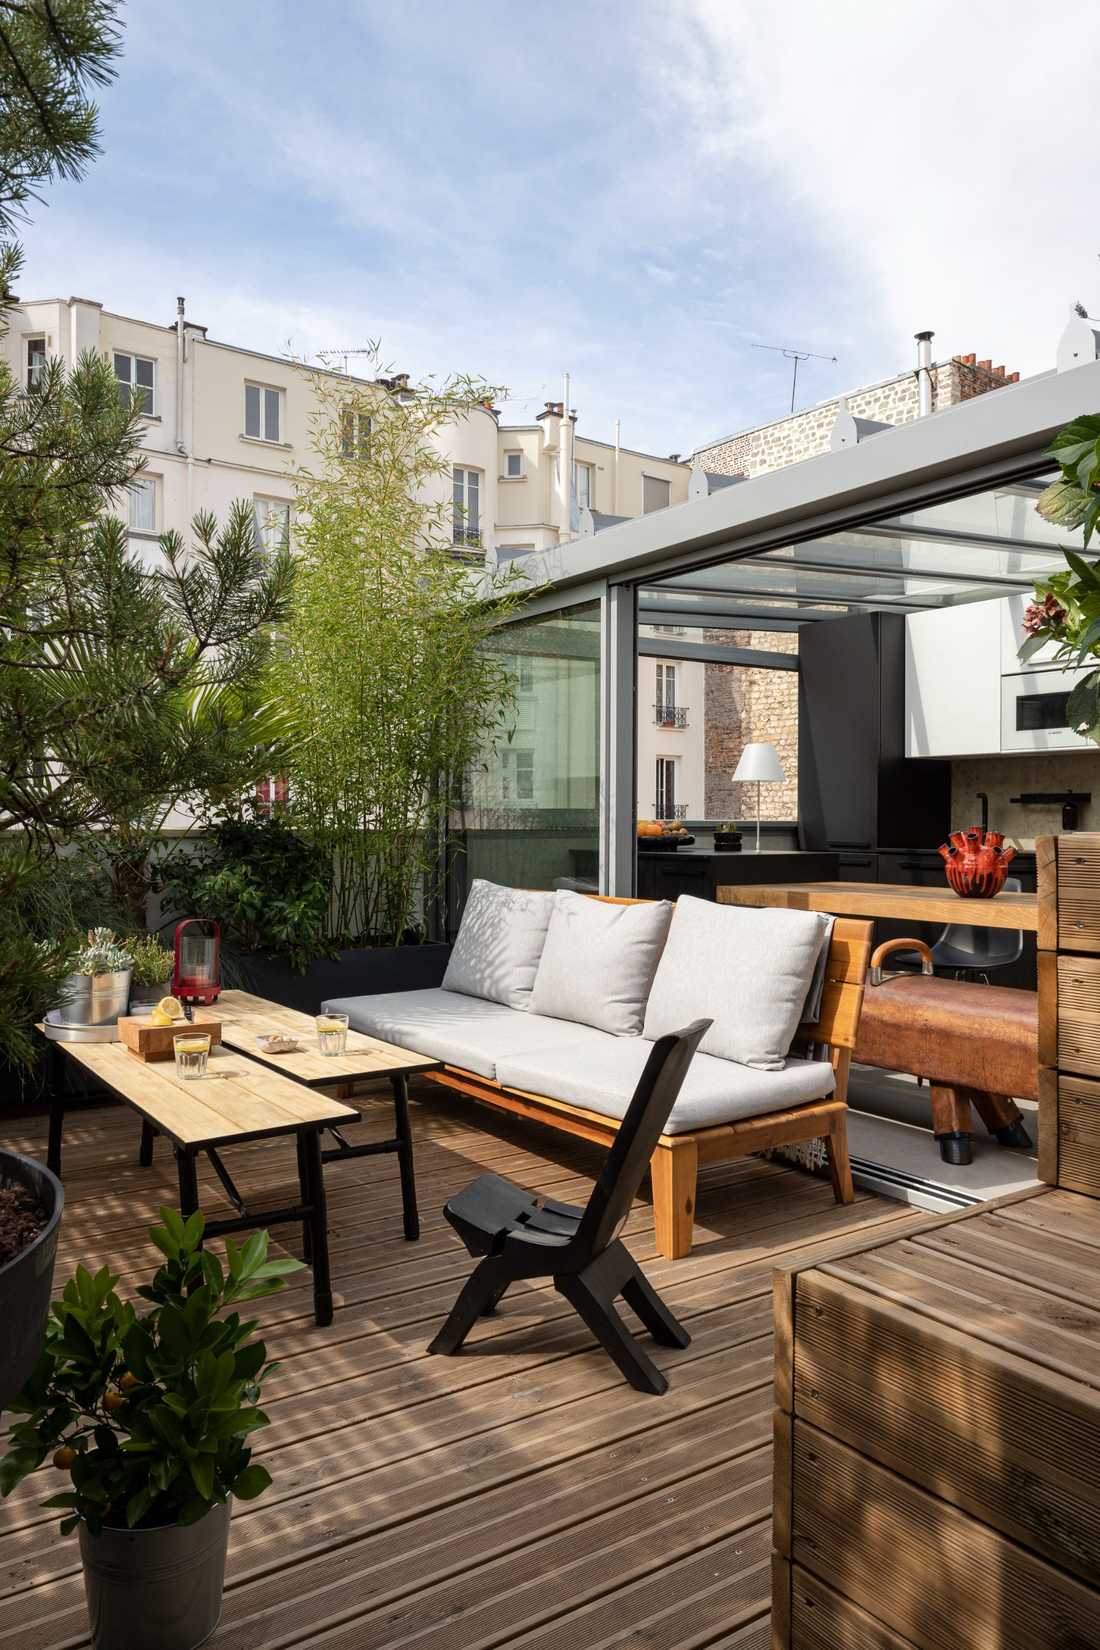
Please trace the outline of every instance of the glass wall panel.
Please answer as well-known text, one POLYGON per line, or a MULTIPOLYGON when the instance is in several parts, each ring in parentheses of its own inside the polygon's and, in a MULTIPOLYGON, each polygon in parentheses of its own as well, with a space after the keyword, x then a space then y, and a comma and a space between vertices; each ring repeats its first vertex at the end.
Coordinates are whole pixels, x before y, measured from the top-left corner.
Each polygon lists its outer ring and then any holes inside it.
POLYGON ((460 896, 475 876, 516 887, 551 889, 563 879, 595 888, 598 880, 601 604, 594 601, 503 628, 493 643, 506 655, 515 686, 515 702, 500 735, 471 773, 463 822, 465 849, 455 869, 460 896))

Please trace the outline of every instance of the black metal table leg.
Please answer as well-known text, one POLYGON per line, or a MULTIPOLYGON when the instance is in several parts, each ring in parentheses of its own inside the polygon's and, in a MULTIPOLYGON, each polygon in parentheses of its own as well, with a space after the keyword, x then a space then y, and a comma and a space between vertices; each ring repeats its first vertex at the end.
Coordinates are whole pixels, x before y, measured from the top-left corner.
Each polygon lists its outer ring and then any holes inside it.
POLYGON ((392 1078, 396 1128, 396 1134, 402 1196, 404 1236, 409 1241, 417 1240, 421 1236, 416 1196, 413 1142, 408 1106, 408 1089, 407 1076, 403 1073, 395 1073, 392 1078))
POLYGON ((308 1212, 302 1228, 308 1235, 314 1286, 315 1321, 320 1327, 331 1323, 333 1315, 327 1224, 327 1212, 320 1141, 321 1130, 318 1126, 300 1130, 301 1156, 308 1188, 308 1212))
POLYGON ((184 1219, 198 1209, 197 1162, 195 1149, 177 1147, 176 1151, 180 1200, 180 1212, 184 1219))
MULTIPOLYGON (((304 1206, 311 1202, 309 1171, 303 1131, 299 1131, 296 1136, 296 1142, 300 1200, 304 1206)), ((303 1257, 306 1264, 310 1264, 312 1257, 312 1237, 309 1221, 303 1221, 303 1257)))
POLYGON ((150 1167, 153 1161, 153 1154, 156 1131, 150 1122, 143 1118, 142 1123, 140 1148, 139 1153, 139 1164, 143 1167, 150 1167))
POLYGON ((66 1072, 62 1052, 58 1042, 50 1042, 49 1073, 50 1099, 47 1165, 53 1173, 60 1175, 63 1127, 64 1121, 66 1072))

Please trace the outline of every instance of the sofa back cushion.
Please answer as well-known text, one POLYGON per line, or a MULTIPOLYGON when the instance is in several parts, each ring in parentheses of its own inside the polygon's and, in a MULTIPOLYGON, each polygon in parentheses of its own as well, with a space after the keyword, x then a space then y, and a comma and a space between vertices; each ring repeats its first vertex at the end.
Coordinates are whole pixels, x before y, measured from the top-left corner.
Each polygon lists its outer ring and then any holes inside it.
POLYGON ((530 1004, 536 1013, 592 1026, 619 1036, 636 1036, 641 1032, 647 998, 668 931, 673 907, 666 901, 634 905, 605 903, 575 892, 560 890, 554 895, 554 906, 530 1004))
POLYGON ((528 1009, 555 897, 552 893, 515 889, 476 878, 471 885, 459 930, 442 984, 445 990, 483 999, 519 1009, 528 1009))
POLYGON ((648 1000, 643 1035, 653 1040, 703 1016, 713 1020, 699 1047, 702 1052, 763 1070, 781 1070, 798 1027, 830 921, 820 913, 727 906, 681 895, 648 1000))

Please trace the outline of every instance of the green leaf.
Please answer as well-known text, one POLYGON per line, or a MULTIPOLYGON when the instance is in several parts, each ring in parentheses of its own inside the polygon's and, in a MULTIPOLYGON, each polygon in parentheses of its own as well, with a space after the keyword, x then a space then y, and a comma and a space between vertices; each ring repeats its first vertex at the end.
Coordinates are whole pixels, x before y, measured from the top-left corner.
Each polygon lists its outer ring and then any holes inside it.
POLYGON ((1090 591, 1100 591, 1100 580, 1092 564, 1085 561, 1081 556, 1070 550, 1066 549, 1064 553, 1068 564, 1075 574, 1083 587, 1090 591))
POLYGON ((1073 484, 1064 480, 1058 480, 1049 484, 1037 500, 1036 510, 1043 519, 1056 525, 1075 528, 1081 525, 1092 501, 1089 494, 1073 484))
POLYGON ((272 1479, 268 1470, 258 1463, 252 1463, 243 1469, 234 1481, 232 1487, 233 1494, 239 1499, 247 1501, 257 1497, 272 1484, 272 1479))
POLYGON ((139 1523, 151 1506, 155 1495, 148 1484, 140 1487, 128 1500, 126 1510, 127 1527, 132 1528, 139 1523))
POLYGON ((198 1454, 193 1457, 189 1463, 191 1479, 199 1495, 209 1502, 213 1494, 215 1464, 213 1456, 206 1454, 198 1454))

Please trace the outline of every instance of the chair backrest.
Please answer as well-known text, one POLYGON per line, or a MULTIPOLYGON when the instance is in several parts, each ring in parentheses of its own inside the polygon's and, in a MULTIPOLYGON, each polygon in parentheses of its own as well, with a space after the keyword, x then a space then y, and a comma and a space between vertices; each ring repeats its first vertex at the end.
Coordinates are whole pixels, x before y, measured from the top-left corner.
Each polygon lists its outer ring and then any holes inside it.
MULTIPOLYGON (((1023 931, 972 926, 968 924, 953 923, 946 926, 933 945, 948 945, 956 952, 967 953, 973 958, 973 966, 978 970, 991 966, 1004 966, 1012 963, 1022 955, 1024 938, 1023 931)), ((1005 892, 1022 892, 1021 878, 1008 876, 1003 884, 1005 892)))
POLYGON ((676 1100, 699 1043, 712 1022, 703 1018, 677 1033, 668 1034, 656 1040, 579 1225, 576 1241, 595 1255, 607 1247, 625 1221, 676 1100))

